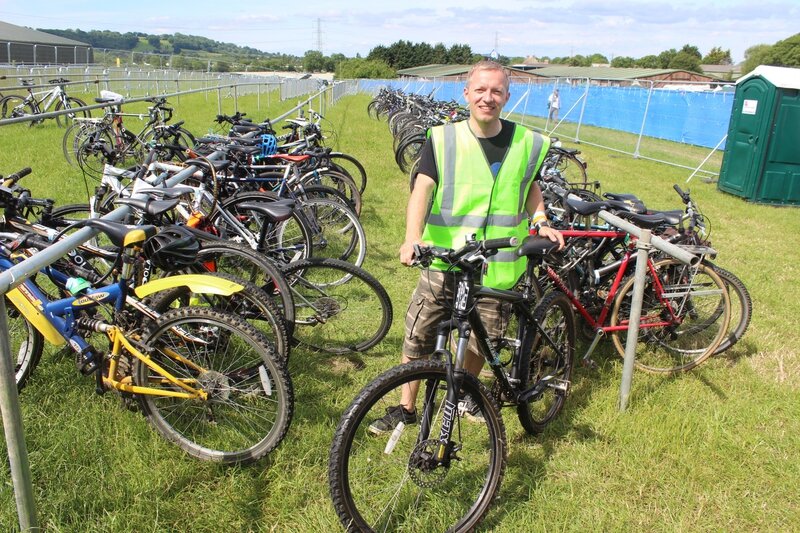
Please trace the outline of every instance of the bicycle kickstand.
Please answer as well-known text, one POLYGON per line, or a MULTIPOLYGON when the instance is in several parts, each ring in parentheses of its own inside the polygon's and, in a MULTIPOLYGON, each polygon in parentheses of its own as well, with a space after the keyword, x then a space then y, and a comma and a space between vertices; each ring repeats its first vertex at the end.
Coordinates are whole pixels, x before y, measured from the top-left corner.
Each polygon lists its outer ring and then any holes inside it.
POLYGON ((605 336, 603 331, 601 329, 597 329, 596 333, 592 341, 592 342, 584 356, 582 358, 582 365, 591 369, 596 370, 598 367, 597 363, 590 357, 601 339, 605 336))

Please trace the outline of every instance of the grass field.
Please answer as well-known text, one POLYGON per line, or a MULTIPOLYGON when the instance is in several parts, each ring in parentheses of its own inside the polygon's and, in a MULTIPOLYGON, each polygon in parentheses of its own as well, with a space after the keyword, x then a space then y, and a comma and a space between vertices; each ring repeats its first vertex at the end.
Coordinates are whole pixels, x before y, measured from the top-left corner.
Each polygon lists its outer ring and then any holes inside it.
MULTIPOLYGON (((754 301, 753 319, 747 335, 731 351, 684 375, 666 378, 635 373, 628 411, 619 413, 617 406, 622 365, 609 342, 600 348, 598 370, 579 368, 564 413, 539 438, 526 437, 512 410, 504 413, 509 442, 509 463, 498 501, 483 526, 486 531, 788 531, 800 529, 800 331, 793 317, 800 301, 800 218, 797 210, 750 204, 695 178, 688 187, 712 223, 712 242, 719 251, 718 264, 736 273, 747 284, 754 301)), ((367 96, 346 97, 328 110, 326 117, 338 135, 338 148, 359 157, 370 173, 362 215, 370 245, 365 267, 385 285, 393 300, 396 320, 386 340, 366 355, 344 358, 294 351, 290 366, 296 394, 296 411, 287 439, 266 459, 250 467, 226 468, 194 460, 160 438, 137 412, 126 410, 115 395, 95 396, 93 381, 77 374, 71 356, 50 349, 20 397, 40 522, 46 530, 63 532, 262 531, 337 531, 340 527, 327 491, 327 459, 333 431, 344 408, 368 381, 397 362, 402 338, 402 317, 418 273, 399 264, 396 253, 403 237, 408 183, 394 163, 387 124, 366 117, 367 96)), ((55 197, 60 203, 83 202, 94 184, 66 165, 60 150, 62 132, 51 122, 38 127, 10 126, 0 128, 0 174, 6 174, 31 165, 35 173, 25 179, 35 195, 55 197)), ((582 145, 591 178, 600 180, 605 191, 634 192, 653 208, 677 208, 680 204, 671 184, 684 184, 689 171, 582 145)), ((216 99, 196 95, 175 100, 176 115, 193 133, 206 133, 217 110, 216 99)), ((0 530, 13 529, 18 520, 7 465, 0 474, 0 530)), ((240 98, 240 107, 254 118, 276 116, 293 105, 272 100, 268 110, 262 96, 262 109, 255 110, 255 99, 240 98)), ((683 154, 688 148, 666 142, 662 150, 683 154)))

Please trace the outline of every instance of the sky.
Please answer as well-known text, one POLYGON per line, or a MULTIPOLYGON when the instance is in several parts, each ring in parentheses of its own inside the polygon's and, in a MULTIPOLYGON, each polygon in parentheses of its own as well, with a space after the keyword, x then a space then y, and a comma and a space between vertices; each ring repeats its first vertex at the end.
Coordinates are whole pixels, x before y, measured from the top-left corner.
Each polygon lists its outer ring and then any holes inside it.
POLYGON ((417 43, 469 44, 474 53, 488 54, 494 50, 507 57, 545 56, 554 57, 600 53, 610 59, 620 56, 640 57, 689 44, 696 46, 704 56, 715 45, 729 51, 735 63, 744 59, 745 49, 757 44, 772 44, 800 32, 800 0, 562 0, 558 1, 490 0, 404 0, 389 2, 374 0, 303 1, 298 3, 269 0, 244 1, 170 0, 104 1, 0 0, 0 21, 36 28, 129 31, 157 34, 179 32, 268 51, 302 56, 306 51, 322 49, 323 54, 341 53, 348 57, 365 56, 377 45, 389 45, 401 39, 417 43))

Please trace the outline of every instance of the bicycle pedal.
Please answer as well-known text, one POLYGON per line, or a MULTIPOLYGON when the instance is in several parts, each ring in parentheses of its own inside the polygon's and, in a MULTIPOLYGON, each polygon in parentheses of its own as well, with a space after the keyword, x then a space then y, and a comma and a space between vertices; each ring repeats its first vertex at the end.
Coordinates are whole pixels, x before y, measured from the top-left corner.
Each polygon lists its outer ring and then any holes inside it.
POLYGON ((599 366, 593 359, 587 358, 585 358, 581 360, 583 366, 589 368, 593 370, 598 370, 599 366))
POLYGON ((550 388, 566 393, 569 391, 570 383, 569 381, 561 380, 553 380, 549 385, 550 388))
POLYGON ((89 361, 84 361, 82 365, 80 366, 79 371, 84 375, 89 375, 97 371, 99 367, 98 363, 94 360, 87 360, 89 361))

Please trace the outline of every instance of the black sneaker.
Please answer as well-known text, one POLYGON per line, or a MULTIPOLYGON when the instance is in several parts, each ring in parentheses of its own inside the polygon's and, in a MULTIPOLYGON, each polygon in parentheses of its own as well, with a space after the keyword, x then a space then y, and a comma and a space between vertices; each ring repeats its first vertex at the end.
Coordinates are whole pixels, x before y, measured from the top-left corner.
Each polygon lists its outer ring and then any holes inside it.
POLYGON ((386 414, 381 418, 375 420, 368 426, 368 431, 375 435, 380 435, 392 431, 401 421, 405 424, 412 424, 417 422, 417 416, 416 411, 410 412, 406 410, 403 406, 397 405, 386 409, 386 414))
POLYGON ((463 397, 458 404, 458 411, 459 415, 473 422, 485 422, 483 414, 479 406, 475 401, 471 394, 467 393, 463 397))

